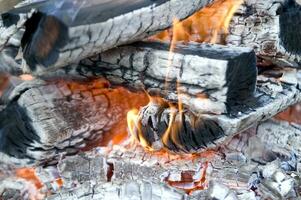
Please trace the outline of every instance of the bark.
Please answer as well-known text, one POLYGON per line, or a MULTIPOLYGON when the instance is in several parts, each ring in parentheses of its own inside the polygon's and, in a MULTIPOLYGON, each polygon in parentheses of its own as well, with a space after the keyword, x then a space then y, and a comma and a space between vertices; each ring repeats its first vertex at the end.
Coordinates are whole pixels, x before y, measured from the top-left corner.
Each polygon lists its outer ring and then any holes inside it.
MULTIPOLYGON (((257 75, 256 60, 254 52, 248 48, 230 48, 219 45, 204 45, 193 43, 187 45, 181 44, 176 45, 171 52, 168 44, 152 42, 139 43, 116 48, 100 54, 99 58, 95 63, 91 58, 92 64, 96 67, 103 68, 102 71, 105 77, 114 82, 136 88, 140 85, 148 92, 152 95, 159 95, 163 96, 170 101, 180 101, 189 106, 189 108, 197 113, 227 113, 227 107, 246 101, 254 96, 257 75), (192 96, 196 101, 191 101, 192 96)), ((87 67, 91 62, 86 62, 87 67)))
POLYGON ((251 1, 251 0, 244 3, 234 16, 230 25, 230 32, 227 38, 227 44, 231 44, 237 46, 245 46, 254 48, 258 56, 271 62, 279 66, 284 66, 299 67, 301 60, 300 45, 301 47, 300 38, 300 26, 295 26, 301 22, 301 15, 300 4, 294 0, 283 0, 277 1, 273 0, 263 1, 251 1))
MULTIPOLYGON (((64 81, 52 79, 50 74, 44 81, 37 79, 32 81, 12 83, 8 92, 3 94, 2 99, 6 107, 0 112, 1 124, 1 161, 7 163, 24 164, 41 164, 53 159, 57 160, 62 154, 74 153, 89 141, 102 136, 104 132, 111 130, 114 125, 121 127, 117 122, 126 120, 126 114, 130 109, 139 107, 147 104, 148 100, 147 96, 140 93, 131 93, 127 90, 118 88, 114 90, 110 89, 107 84, 86 79, 90 76, 95 78, 101 76, 98 68, 87 68, 83 66, 78 66, 74 68, 67 68, 59 70, 53 76, 60 76, 64 81), (68 81, 66 77, 82 78, 84 82, 68 81)), ((176 137, 167 137, 163 146, 167 150, 179 152, 197 152, 202 151, 206 148, 213 148, 225 141, 231 136, 247 128, 255 123, 269 118, 300 100, 300 92, 297 81, 289 76, 288 83, 273 82, 271 78, 259 77, 255 98, 243 106, 232 107, 233 113, 220 115, 208 114, 197 115, 189 110, 189 106, 183 108, 184 121, 180 121, 179 112, 175 109, 176 118, 172 118, 173 126, 177 126, 181 129, 175 128, 176 137)), ((158 115, 158 110, 150 105, 141 110, 140 118, 145 131, 143 135, 152 146, 153 138, 158 138, 161 142, 162 131, 165 130, 170 119, 170 108, 158 106, 164 111, 165 117, 158 115), (143 110, 150 110, 144 113, 143 110)), ((287 80, 283 74, 282 81, 287 80)))
MULTIPOLYGON (((126 118, 127 111, 132 108, 134 102, 122 105, 122 101, 128 98, 132 98, 131 93, 123 89, 115 90, 111 90, 107 82, 98 80, 83 81, 85 82, 66 80, 60 80, 44 81, 40 80, 36 80, 25 82, 20 82, 13 87, 12 84, 2 97, 5 107, 0 113, 1 141, 1 162, 11 164, 13 163, 23 165, 39 164, 58 159, 61 155, 74 153, 81 149, 90 141, 96 141, 102 137, 104 132, 109 132, 115 124, 122 127, 121 121, 126 118)), ((141 99, 139 103, 143 103, 141 95, 137 94, 134 98, 141 99)))
POLYGON ((209 148, 213 148, 225 142, 231 136, 253 125, 254 123, 268 119, 287 108, 287 106, 295 104, 301 100, 300 90, 296 88, 285 85, 287 84, 279 85, 268 81, 263 83, 259 81, 257 87, 256 98, 242 107, 234 108, 230 108, 237 111, 237 115, 231 115, 227 114, 219 115, 195 115, 188 110, 180 111, 176 108, 172 108, 165 104, 152 103, 141 109, 134 130, 134 134, 139 141, 146 141, 145 144, 153 149, 158 150, 162 148, 176 152, 190 152, 190 153, 202 151, 209 148))
MULTIPOLYGON (((22 48, 23 57, 27 64, 25 68, 33 73, 37 74, 41 73, 45 70, 65 66, 71 63, 74 63, 84 58, 120 45, 140 40, 149 36, 172 25, 174 18, 183 19, 212 2, 208 0, 196 0, 185 2, 178 0, 144 1, 141 0, 130 3, 124 0, 102 2, 98 0, 89 1, 85 2, 68 0, 63 3, 57 0, 52 1, 38 2, 11 11, 2 16, 3 20, 4 30, 9 30, 16 26, 15 24, 19 23, 24 34, 22 38, 19 42, 22 48), (20 24, 18 20, 22 18, 24 13, 29 13, 32 8, 37 11, 29 15, 25 21, 20 24)), ((7 42, 3 45, 8 46, 10 38, 13 38, 13 34, 8 37, 6 33, 0 35, 7 42)), ((13 33, 19 33, 17 28, 13 33)), ((14 53, 9 55, 14 58, 14 53)), ((14 51, 15 54, 19 51, 14 51)), ((17 45, 18 49, 21 47, 17 45)))

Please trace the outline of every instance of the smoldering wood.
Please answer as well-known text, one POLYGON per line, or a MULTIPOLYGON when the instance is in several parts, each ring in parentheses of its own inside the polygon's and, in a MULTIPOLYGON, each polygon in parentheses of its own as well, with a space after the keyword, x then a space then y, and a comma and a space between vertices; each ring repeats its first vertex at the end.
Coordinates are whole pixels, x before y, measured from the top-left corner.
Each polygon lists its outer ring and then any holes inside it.
POLYGON ((107 112, 110 107, 110 101, 105 95, 98 92, 102 85, 91 82, 84 87, 74 89, 67 83, 59 80, 50 83, 46 81, 38 80, 31 81, 20 83, 14 88, 9 88, 8 93, 3 95, 2 99, 6 104, 0 115, 1 121, 1 162, 5 164, 28 165, 32 165, 57 159, 62 155, 76 152, 85 146, 87 142, 102 137, 103 131, 107 131, 116 123, 120 120, 122 112, 117 109, 113 110, 110 114, 107 112))
POLYGON ((300 39, 300 26, 296 26, 293 24, 299 24, 301 20, 301 10, 300 3, 294 0, 282 0, 278 1, 272 0, 267 1, 245 1, 235 14, 230 25, 229 31, 229 35, 226 40, 228 45, 229 44, 236 46, 245 46, 253 48, 259 57, 271 61, 274 65, 282 66, 299 67, 301 62, 300 46, 301 48, 300 39))
MULTIPOLYGON (((106 147, 93 150, 84 154, 68 157, 60 161, 58 165, 58 172, 64 180, 64 188, 59 192, 49 197, 49 199, 53 199, 76 198, 80 199, 86 197, 97 199, 101 199, 105 197, 112 196, 118 199, 131 199, 135 198, 146 199, 155 199, 153 198, 166 199, 211 199, 215 197, 217 199, 231 199, 256 199, 257 194, 262 198, 297 198, 297 188, 301 183, 294 177, 300 177, 300 173, 296 170, 290 171, 285 171, 282 164, 291 158, 284 153, 279 157, 275 156, 264 164, 259 164, 251 159, 255 156, 249 152, 257 151, 257 147, 264 148, 271 148, 268 150, 275 150, 274 154, 279 156, 279 152, 289 152, 292 147, 289 143, 281 146, 274 146, 284 135, 278 131, 273 140, 266 140, 267 133, 261 133, 265 130, 255 127, 245 132, 240 133, 237 137, 233 139, 222 147, 228 151, 223 150, 216 152, 210 157, 199 155, 193 158, 151 153, 138 146, 134 147, 120 146, 116 146, 110 151, 106 147), (191 188, 190 182, 197 181, 200 177, 203 167, 209 159, 209 164, 205 174, 206 180, 209 185, 209 189, 192 192, 190 195, 186 195, 180 188, 191 188), (261 173, 262 178, 255 184, 252 176, 261 173), (177 186, 171 186, 171 182, 178 182, 177 186), (193 178, 189 181, 188 174, 193 178), (78 184, 74 188, 74 183, 78 184), (256 188, 250 189, 251 186, 256 188), (226 153, 226 157, 222 156, 226 153)), ((276 122, 272 128, 283 127, 282 122, 276 122)), ((260 124, 259 126, 269 126, 271 122, 260 124)), ((286 124, 287 129, 294 130, 290 125, 286 124)), ((294 132, 299 136, 301 131, 295 130, 294 132)), ((296 155, 300 156, 299 151, 296 155)))
MULTIPOLYGON (((22 48, 18 46, 22 51, 24 59, 28 65, 23 65, 23 70, 37 74, 41 73, 47 69, 61 67, 78 61, 84 58, 117 46, 122 44, 129 43, 140 40, 149 36, 172 25, 174 18, 183 19, 187 17, 211 2, 210 0, 196 0, 185 2, 178 0, 142 1, 142 0, 131 2, 123 0, 103 2, 98 0, 88 1, 76 1, 68 0, 63 2, 56 0, 47 1, 32 3, 23 7, 17 8, 2 15, 4 30, 9 29, 16 26, 18 19, 25 14, 31 13, 30 17, 22 24, 23 37, 19 42, 22 48), (32 9, 35 10, 32 14, 32 9)), ((14 35, 8 36, 5 33, 0 35, 7 41, 14 35)), ((13 53, 12 57, 18 53, 13 53)), ((15 33, 19 32, 16 29, 15 33)))
POLYGON ((252 49, 246 48, 230 48, 225 46, 191 43, 187 45, 181 44, 175 45, 171 51, 168 43, 150 42, 140 42, 128 46, 124 46, 113 49, 100 54, 98 59, 89 59, 87 62, 83 61, 82 64, 87 66, 91 65, 101 68, 104 76, 114 83, 125 85, 135 88, 140 86, 152 95, 160 95, 171 101, 181 101, 196 113, 227 113, 227 107, 237 104, 243 104, 243 102, 253 97, 255 91, 257 74, 256 61, 256 56, 252 49), (194 97, 192 102, 190 97, 194 97), (199 98, 196 96, 205 96, 199 98))
MULTIPOLYGON (((124 111, 116 109, 112 115, 107 116, 106 111, 109 107, 109 99, 99 93, 91 94, 91 90, 97 89, 98 85, 92 86, 89 77, 101 77, 102 73, 98 68, 78 66, 59 70, 54 74, 50 75, 43 80, 37 79, 16 85, 14 89, 9 89, 9 94, 4 94, 2 100, 5 104, 5 108, 1 112, 1 133, 2 141, 7 141, 2 146, 1 161, 23 165, 42 163, 52 158, 56 160, 65 153, 74 153, 94 137, 101 137, 103 131, 107 131, 118 121, 122 119, 121 115, 124 111), (60 77, 66 81, 66 77, 70 78, 75 77, 86 82, 87 86, 72 92, 67 82, 54 81, 51 76, 60 77)), ((256 122, 268 119, 289 106, 294 104, 300 100, 299 82, 291 77, 287 78, 288 83, 280 83, 269 78, 260 76, 258 80, 257 89, 254 99, 243 107, 239 106, 230 108, 237 111, 230 114, 217 115, 209 114, 196 115, 189 110, 190 106, 185 106, 185 119, 189 120, 191 118, 200 123, 185 123, 186 129, 181 128, 175 132, 182 139, 178 141, 177 137, 166 140, 174 144, 181 144, 181 148, 177 145, 170 146, 166 145, 164 149, 185 152, 200 152, 206 149, 215 148, 235 134, 247 128, 256 122), (195 128, 203 130, 201 135, 195 141, 195 128), (188 146, 187 142, 195 142, 188 146)), ((156 134, 158 130, 164 131, 165 127, 155 127, 167 123, 170 118, 162 118, 151 105, 145 108, 153 111, 140 114, 140 118, 147 133, 149 142, 152 142, 151 138, 156 134)), ((165 116, 168 116, 170 111, 164 106, 165 116)), ((183 127, 182 120, 176 126, 183 127)), ((284 75, 282 81, 286 80, 284 75)), ((177 109, 175 113, 179 116, 177 109)))
POLYGON ((288 105, 293 105, 301 100, 300 90, 294 87, 291 87, 285 84, 280 85, 268 81, 262 83, 259 81, 257 88, 256 96, 254 101, 244 107, 239 107, 238 114, 233 116, 228 114, 218 115, 193 115, 188 110, 180 111, 176 108, 172 108, 161 104, 151 103, 140 110, 139 116, 134 135, 141 140, 147 141, 148 146, 156 150, 163 148, 175 152, 190 152, 190 153, 202 151, 209 148, 213 148, 220 144, 224 143, 231 136, 251 126, 258 121, 263 121, 272 117, 287 108, 288 105))

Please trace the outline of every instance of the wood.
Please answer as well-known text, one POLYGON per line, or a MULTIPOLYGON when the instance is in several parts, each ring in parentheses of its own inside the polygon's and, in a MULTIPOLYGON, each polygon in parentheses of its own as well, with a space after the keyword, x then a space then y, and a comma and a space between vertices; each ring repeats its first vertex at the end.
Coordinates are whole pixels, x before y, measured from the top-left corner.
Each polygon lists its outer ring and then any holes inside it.
MULTIPOLYGON (((295 170, 291 171, 287 171, 282 168, 284 164, 290 160, 290 155, 286 153, 292 146, 288 143, 280 147, 273 146, 275 141, 282 138, 284 134, 276 133, 274 140, 270 141, 263 137, 264 133, 255 127, 238 135, 221 148, 218 152, 213 152, 197 155, 175 156, 177 155, 158 154, 147 152, 139 146, 116 146, 112 149, 105 148, 98 148, 92 151, 79 155, 67 157, 59 162, 57 174, 59 174, 64 181, 64 188, 47 198, 52 200, 77 198, 78 199, 92 198, 95 199, 104 199, 109 197, 117 199, 187 199, 191 200, 202 199, 216 199, 221 200, 228 196, 228 199, 257 199, 255 197, 276 199, 287 198, 298 198, 297 189, 300 183, 296 177, 300 177, 301 173, 295 170), (266 153, 267 144, 274 157, 262 165, 252 160, 255 155, 247 152, 255 152, 257 148, 264 148, 266 153), (187 195, 182 188, 192 188, 191 181, 201 179, 204 168, 208 162, 208 166, 205 172, 204 184, 210 188, 203 190, 196 190, 187 195), (257 172, 262 174, 258 183, 254 184, 255 176, 257 172), (177 186, 170 184, 173 182, 178 182, 177 186), (187 180, 185 185, 183 179, 187 180), (188 178, 194 175, 194 178, 188 178)), ((274 124, 273 128, 277 129, 280 126, 274 124)), ((268 125, 270 121, 259 126, 268 125)), ((299 138, 300 131, 295 132, 299 138)))
POLYGON ((253 48, 259 57, 269 61, 276 65, 281 66, 299 67, 301 63, 301 54, 300 33, 299 26, 295 26, 295 24, 299 24, 301 20, 301 9, 300 4, 294 0, 283 0, 277 1, 273 0, 263 1, 253 1, 246 1, 236 13, 233 18, 229 30, 229 35, 226 40, 228 45, 241 46, 245 46, 253 48))
MULTIPOLYGON (((19 19, 24 13, 28 13, 33 9, 37 10, 23 24, 22 29, 24 33, 21 42, 23 57, 27 64, 24 68, 29 71, 35 74, 39 74, 48 69, 52 69, 65 66, 97 53, 104 51, 122 44, 138 41, 151 35, 172 25, 174 18, 183 19, 210 3, 210 0, 193 0, 185 3, 180 0, 162 0, 158 1, 144 0, 139 0, 130 2, 123 0, 105 1, 94 0, 85 2, 81 1, 66 0, 63 4, 56 0, 33 3, 11 11, 2 16, 5 29, 9 29, 15 26, 19 19), (49 32, 50 28, 53 31, 49 32)), ((1 34, 0 38, 4 37, 1 34)))
MULTIPOLYGON (((14 89, 9 89, 8 94, 4 94, 2 100, 5 104, 5 108, 0 112, 1 134, 1 141, 7 141, 1 144, 1 161, 5 163, 11 163, 23 165, 36 165, 44 163, 52 158, 55 160, 66 153, 74 153, 89 141, 102 136, 103 132, 109 131, 114 125, 121 126, 117 122, 126 119, 127 112, 131 109, 146 105, 149 100, 145 94, 136 96, 126 90, 113 90, 113 96, 104 95, 111 90, 107 84, 99 84, 93 81, 79 83, 74 80, 69 83, 67 77, 81 78, 84 82, 90 76, 94 77, 100 76, 99 71, 81 66, 73 68, 62 69, 56 72, 55 76, 60 75, 65 82, 51 79, 51 73, 44 81, 37 79, 16 85, 14 89), (128 101, 134 105, 123 104, 128 101), (104 91, 98 90, 104 87, 104 91), (137 103, 133 104, 136 99, 137 103)), ((286 80, 291 84, 276 82, 272 79, 260 76, 254 101, 250 102, 243 107, 239 106, 231 108, 233 110, 232 115, 216 115, 210 114, 196 115, 189 111, 189 107, 185 107, 185 114, 197 119, 201 118, 207 122, 203 128, 202 136, 196 141, 196 145, 186 144, 195 132, 181 129, 180 135, 185 139, 181 141, 183 147, 176 146, 164 146, 166 150, 181 152, 197 152, 216 147, 227 140, 236 133, 246 129, 256 122, 268 119, 289 106, 294 104, 300 100, 300 92, 297 81, 293 84, 293 79, 286 80), (218 138, 214 136, 218 133, 207 132, 208 128, 212 130, 219 130, 218 138)), ((148 122, 142 125, 148 130, 164 119, 162 118, 152 117, 153 125, 149 125, 148 115, 141 115, 142 120, 148 122)), ((166 140, 178 144, 173 138, 166 140)), ((157 134, 154 130, 149 131, 151 135, 157 134)), ((150 105, 144 109, 153 109, 150 105)), ((181 128, 182 124, 174 123, 181 128)), ((164 108, 167 115, 169 110, 164 108)), ((202 128, 202 122, 199 127, 202 128)))
POLYGON ((229 48, 225 46, 191 43, 187 45, 181 44, 176 45, 172 51, 175 53, 170 53, 170 49, 169 44, 165 43, 151 42, 141 42, 126 46, 119 47, 100 54, 98 60, 90 59, 82 64, 87 66, 92 65, 96 67, 100 67, 105 77, 114 83, 136 88, 140 86, 149 93, 154 96, 162 96, 168 100, 173 102, 180 101, 196 113, 226 113, 228 108, 236 104, 243 104, 243 102, 253 97, 255 90, 257 73, 255 52, 248 48, 229 48))
POLYGON ((43 163, 56 159, 65 154, 75 153, 86 145, 90 141, 96 141, 102 137, 105 132, 110 132, 114 125, 122 127, 126 125, 122 123, 126 118, 126 112, 134 106, 135 100, 128 104, 120 103, 127 98, 134 98, 139 99, 141 105, 144 101, 139 92, 135 96, 125 89, 111 90, 107 82, 99 80, 92 80, 83 82, 79 81, 65 80, 56 79, 51 81, 34 80, 16 84, 14 88, 11 83, 11 86, 3 95, 1 100, 5 103, 6 107, 0 113, 1 140, 0 147, 0 155, 2 163, 21 165, 33 165, 43 163))
POLYGON ((146 141, 148 146, 156 150, 163 149, 176 152, 190 152, 190 153, 202 151, 209 148, 213 148, 220 144, 225 142, 229 137, 251 126, 258 121, 263 121, 272 117, 287 108, 287 106, 295 104, 301 100, 300 90, 285 84, 281 85, 267 81, 262 82, 260 80, 257 87, 256 98, 244 107, 233 108, 238 112, 236 115, 222 114, 224 115, 195 115, 189 111, 189 108, 181 112, 176 108, 171 108, 167 105, 163 104, 151 103, 142 109, 140 111, 134 135, 140 142, 143 138, 146 141))

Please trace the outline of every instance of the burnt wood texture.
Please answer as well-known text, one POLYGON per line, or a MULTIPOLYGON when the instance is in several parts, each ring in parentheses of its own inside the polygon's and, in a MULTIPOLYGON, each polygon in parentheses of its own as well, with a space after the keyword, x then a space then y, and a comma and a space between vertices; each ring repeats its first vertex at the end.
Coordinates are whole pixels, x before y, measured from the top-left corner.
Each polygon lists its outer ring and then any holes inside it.
POLYGON ((170 101, 176 102, 179 101, 188 106, 190 110, 196 113, 227 113, 230 107, 239 104, 243 104, 253 98, 255 92, 257 72, 256 63, 256 57, 254 52, 251 48, 228 47, 220 45, 213 45, 193 43, 185 44, 177 44, 171 51, 168 43, 147 42, 139 42, 137 43, 112 49, 101 54, 97 57, 92 58, 82 61, 82 65, 98 68, 107 79, 116 84, 126 85, 133 88, 145 90, 154 96, 161 96, 170 101))
POLYGON ((227 38, 227 44, 231 44, 237 46, 245 46, 253 48, 259 57, 271 61, 274 65, 282 66, 299 67, 301 63, 301 42, 300 44, 301 33, 299 24, 301 23, 301 4, 294 0, 282 0, 278 1, 274 0, 263 1, 245 1, 235 14, 230 25, 229 31, 229 35, 227 38))
POLYGON ((23 66, 29 71, 36 74, 40 74, 47 68, 51 69, 65 66, 71 63, 75 63, 81 59, 117 46, 122 44, 129 43, 140 40, 147 37, 171 26, 175 18, 180 19, 184 19, 211 2, 210 0, 194 0, 186 2, 179 0, 136 0, 132 1, 120 0, 109 0, 105 1, 97 0, 84 1, 76 0, 51 0, 34 3, 12 10, 8 13, 2 14, 3 24, 2 31, 15 29, 9 36, 5 33, 0 34, 4 46, 8 46, 9 41, 14 35, 21 31, 23 35, 20 42, 16 45, 21 45, 23 56, 25 61, 23 66))

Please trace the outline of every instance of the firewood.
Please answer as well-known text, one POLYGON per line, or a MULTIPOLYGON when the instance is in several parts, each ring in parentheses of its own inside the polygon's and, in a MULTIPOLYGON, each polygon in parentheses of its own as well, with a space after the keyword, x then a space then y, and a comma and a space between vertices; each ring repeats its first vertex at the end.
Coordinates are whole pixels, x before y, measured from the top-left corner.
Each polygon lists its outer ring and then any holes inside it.
POLYGON ((284 0, 278 1, 272 0, 264 1, 266 0, 258 1, 245 1, 244 3, 234 16, 230 25, 229 34, 227 38, 227 43, 237 46, 245 46, 253 48, 259 57, 270 61, 276 65, 281 66, 299 67, 301 63, 301 43, 300 26, 295 25, 300 23, 301 19, 301 4, 294 0, 284 0))
MULTIPOLYGON (((23 83, 15 84, 15 88, 10 87, 8 94, 4 93, 1 101, 5 103, 5 108, 0 112, 1 126, 1 141, 6 141, 1 144, 1 162, 14 162, 22 165, 44 163, 52 159, 57 160, 60 154, 73 153, 85 145, 89 141, 101 136, 108 131, 121 120, 125 120, 127 112, 131 109, 146 105, 149 100, 145 94, 133 94, 124 89, 119 93, 120 89, 115 90, 109 89, 107 84, 94 84, 88 77, 100 77, 101 73, 98 68, 80 66, 62 69, 56 72, 55 76, 60 76, 64 81, 51 79, 51 74, 43 80, 37 79, 23 83), (81 78, 83 83, 69 82, 64 76, 81 78), (116 96, 105 95, 109 91, 116 91, 116 96), (136 101, 135 107, 130 104, 136 101), (104 86, 104 91, 100 90, 104 86)), ((185 120, 193 119, 200 120, 199 127, 195 127, 198 123, 194 124, 185 123, 187 129, 176 130, 176 134, 183 138, 177 142, 173 140, 178 138, 167 138, 167 142, 181 145, 164 145, 165 149, 177 152, 199 152, 209 148, 215 148, 230 137, 255 123, 269 118, 300 100, 300 91, 297 87, 298 83, 292 84, 274 82, 268 78, 259 77, 255 99, 242 106, 232 107, 233 113, 219 115, 211 114, 196 114, 189 110, 189 106, 184 107, 185 120), (193 138, 195 133, 187 126, 192 125, 192 129, 199 128, 206 137, 198 137, 196 142, 193 138), (193 140, 195 144, 187 144, 193 140)), ((144 129, 151 135, 145 138, 152 145, 152 137, 157 138, 158 124, 168 124, 169 118, 161 118, 155 111, 151 113, 143 112, 139 115, 144 129)), ((169 108, 163 107, 166 115, 170 112, 169 108)), ((144 109, 153 110, 151 104, 144 109)), ((182 121, 174 124, 182 127, 182 121)), ((180 116, 178 110, 176 115, 180 116)))
POLYGON ((141 105, 145 105, 140 93, 134 95, 125 89, 111 90, 107 82, 99 80, 82 82, 77 82, 65 80, 61 80, 45 81, 36 79, 31 81, 23 82, 11 86, 2 96, 2 101, 6 107, 0 112, 1 142, 0 149, 1 162, 25 165, 44 163, 53 159, 57 160, 61 155, 74 153, 81 149, 90 141, 94 141, 102 137, 104 132, 109 132, 115 124, 123 128, 122 119, 126 118, 126 112, 134 106, 134 101, 128 104, 122 104, 128 98, 134 98, 139 99, 141 105))
POLYGON ((246 129, 256 122, 268 119, 287 108, 286 105, 292 105, 301 100, 300 90, 286 85, 276 85, 279 83, 264 82, 266 83, 258 83, 255 101, 242 107, 237 108, 238 114, 234 116, 229 114, 217 115, 209 115, 205 114, 195 115, 188 110, 180 111, 176 108, 171 108, 163 104, 152 103, 141 109, 137 120, 134 134, 139 141, 144 140, 148 146, 155 150, 163 148, 175 152, 198 152, 209 148, 213 148, 220 144, 225 142, 229 137, 241 131, 246 129))
POLYGON ((189 109, 197 113, 228 113, 228 108, 236 104, 241 104, 253 97, 255 91, 257 74, 256 61, 256 57, 254 51, 248 48, 228 47, 220 45, 211 45, 192 43, 187 45, 181 44, 175 45, 171 51, 168 44, 155 42, 141 42, 127 46, 124 46, 113 49, 100 54, 98 59, 90 59, 81 63, 86 66, 93 65, 100 68, 100 70, 106 78, 114 83, 125 85, 135 88, 140 86, 152 95, 164 96, 168 101, 180 101, 189 106, 189 109))
MULTIPOLYGON (((291 171, 287 171, 282 167, 287 158, 281 158, 284 155, 274 154, 280 156, 271 160, 265 164, 258 165, 246 151, 250 148, 254 150, 254 140, 251 138, 259 138, 255 142, 265 148, 267 147, 280 150, 292 148, 289 143, 277 147, 273 146, 274 142, 282 138, 283 134, 275 134, 274 140, 266 140, 266 136, 262 137, 261 129, 255 129, 254 136, 249 135, 247 140, 240 139, 247 134, 249 130, 241 133, 237 139, 226 144, 224 148, 229 148, 238 141, 244 143, 244 148, 240 150, 233 149, 228 151, 225 158, 221 152, 214 152, 197 155, 185 156, 168 155, 163 153, 158 153, 146 152, 143 148, 139 147, 116 146, 110 150, 106 147, 93 150, 80 155, 69 156, 61 160, 58 165, 57 172, 64 181, 64 187, 55 194, 49 197, 49 199, 63 199, 76 198, 80 199, 87 196, 101 199, 109 196, 113 196, 117 199, 131 198, 129 199, 139 198, 143 199, 152 197, 153 198, 158 195, 164 199, 208 199, 215 197, 222 200, 227 195, 233 197, 229 199, 245 199, 249 197, 255 198, 258 195, 262 197, 279 198, 297 197, 296 189, 300 183, 294 177, 300 177, 300 172, 295 170, 291 171), (230 154, 234 154, 244 156, 247 160, 242 159, 240 160, 231 158, 230 154), (204 184, 205 188, 193 191, 194 184, 204 184), (183 191, 189 191, 189 187, 192 191, 187 196, 183 191), (277 179, 278 176, 282 177, 281 180, 277 179)), ((270 122, 261 124, 268 127, 270 122)), ((298 138, 301 132, 297 130, 298 138)), ((273 127, 277 129, 278 125, 273 127)))
POLYGON ((151 1, 140 0, 132 2, 128 2, 124 0, 102 2, 98 0, 82 1, 77 1, 69 0, 62 2, 57 0, 32 3, 13 10, 2 15, 3 23, 0 46, 10 46, 10 39, 16 34, 21 32, 23 36, 17 45, 18 49, 9 55, 14 58, 21 46, 23 57, 27 64, 26 69, 36 74, 40 73, 47 69, 61 67, 78 61, 84 58, 117 46, 122 44, 129 43, 140 40, 147 37, 171 26, 175 18, 180 19, 184 19, 199 9, 212 2, 209 0, 194 0, 187 2, 180 0, 171 0, 151 1))

